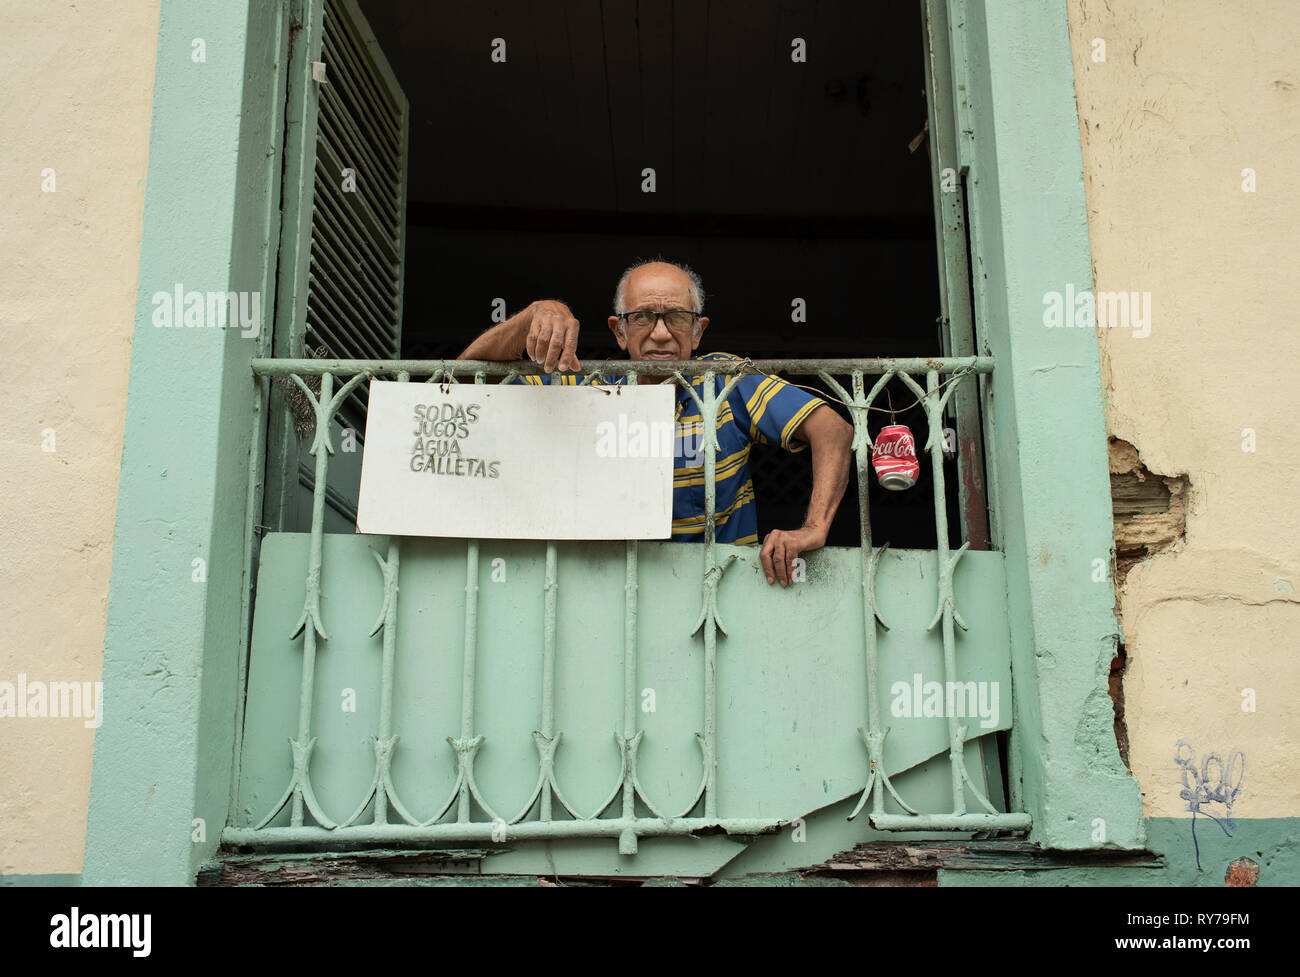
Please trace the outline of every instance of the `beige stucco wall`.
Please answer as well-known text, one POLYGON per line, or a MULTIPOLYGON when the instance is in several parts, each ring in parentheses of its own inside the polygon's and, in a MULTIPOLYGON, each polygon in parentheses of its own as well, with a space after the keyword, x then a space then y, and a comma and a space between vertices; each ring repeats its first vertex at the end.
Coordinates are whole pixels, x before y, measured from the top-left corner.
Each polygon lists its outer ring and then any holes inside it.
MULTIPOLYGON (((100 681, 114 522, 131 346, 160 0, 43 0, 39 3, 0 0, 0 46, 5 72, 0 101, 0 184, 4 214, 0 224, 0 316, 6 373, 0 392, 4 460, 0 467, 0 541, 0 681, 100 681), (43 169, 54 169, 54 192, 42 192, 43 169), (42 450, 47 430, 53 430, 53 451, 42 450)), ((0 718, 0 874, 76 873, 81 871, 94 733, 81 718, 0 718)))
POLYGON ((1147 468, 1164 475, 1187 474, 1190 494, 1185 540, 1132 569, 1121 591, 1122 624, 1129 658, 1124 688, 1133 766, 1149 817, 1188 816, 1175 751, 1186 739, 1198 755, 1243 753, 1247 772, 1234 814, 1251 818, 1300 816, 1300 510, 1295 502, 1300 488, 1300 316, 1296 302, 1300 229, 1295 192, 1300 145, 1300 20, 1293 0, 1068 1, 1096 289, 1151 292, 1151 329, 1146 339, 1120 328, 1099 329, 1110 434, 1136 445, 1147 468), (1243 689, 1255 690, 1256 712, 1243 711, 1243 689), (1256 192, 1242 191, 1247 167, 1256 171, 1256 192), (1244 429, 1253 429, 1257 449, 1243 452, 1244 429), (1092 60, 1097 38, 1105 41, 1105 61, 1092 60))

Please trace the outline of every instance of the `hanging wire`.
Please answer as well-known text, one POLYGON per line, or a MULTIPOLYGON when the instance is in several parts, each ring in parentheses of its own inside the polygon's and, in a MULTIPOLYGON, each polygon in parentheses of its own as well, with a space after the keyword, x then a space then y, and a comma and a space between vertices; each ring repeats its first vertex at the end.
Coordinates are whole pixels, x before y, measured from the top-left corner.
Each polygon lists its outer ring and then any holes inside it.
MULTIPOLYGON (((870 406, 866 409, 894 415, 902 414, 920 405, 933 394, 938 394, 949 384, 973 373, 971 369, 962 369, 955 372, 936 386, 935 390, 915 399, 904 407, 895 409, 892 404, 892 397, 890 393, 890 385, 886 385, 885 391, 891 405, 887 407, 870 406)), ((796 387, 813 393, 824 400, 839 404, 852 410, 856 405, 847 403, 820 389, 806 384, 799 384, 782 378, 784 382, 796 387)), ((739 372, 752 373, 756 375, 767 375, 753 368, 750 358, 724 363, 728 368, 737 367, 739 372)))
MULTIPOLYGON (((893 408, 890 385, 886 385, 885 392, 889 403, 889 407, 868 406, 868 410, 889 413, 891 417, 905 413, 922 404, 932 394, 938 394, 949 384, 973 373, 971 369, 962 369, 953 373, 937 385, 934 391, 917 398, 902 408, 893 408)), ((724 367, 728 376, 738 373, 762 376, 769 375, 754 368, 750 357, 725 361, 716 361, 720 367, 724 367)), ((785 382, 794 387, 808 391, 824 400, 838 404, 853 410, 856 405, 845 402, 827 392, 807 384, 800 384, 781 378, 785 382)), ((584 379, 583 385, 598 387, 607 386, 602 377, 593 373, 584 379)), ((676 378, 670 376, 657 381, 661 383, 669 383, 680 386, 676 378)))

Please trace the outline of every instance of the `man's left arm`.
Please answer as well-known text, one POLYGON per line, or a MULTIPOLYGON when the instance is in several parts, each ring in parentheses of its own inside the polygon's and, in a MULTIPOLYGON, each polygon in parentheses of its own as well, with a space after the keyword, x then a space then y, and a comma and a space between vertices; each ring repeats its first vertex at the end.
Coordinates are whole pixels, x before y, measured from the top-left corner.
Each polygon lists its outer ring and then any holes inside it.
POLYGON ((794 433, 794 437, 809 444, 812 451, 813 484, 809 506, 803 527, 795 530, 772 530, 765 539, 760 552, 760 559, 769 585, 778 578, 784 588, 790 584, 794 560, 802 553, 824 547, 831 523, 846 490, 850 466, 853 427, 823 402, 807 415, 794 433))

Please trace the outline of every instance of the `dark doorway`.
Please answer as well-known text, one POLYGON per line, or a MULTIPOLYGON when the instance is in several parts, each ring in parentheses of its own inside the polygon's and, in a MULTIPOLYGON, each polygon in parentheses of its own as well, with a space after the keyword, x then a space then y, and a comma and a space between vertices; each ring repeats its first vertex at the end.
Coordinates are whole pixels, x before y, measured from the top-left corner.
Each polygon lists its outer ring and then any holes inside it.
MULTIPOLYGON (((762 357, 939 355, 939 302, 929 158, 921 135, 926 118, 921 27, 917 5, 834 0, 803 4, 770 0, 593 0, 547 3, 511 0, 472 4, 359 1, 411 104, 403 353, 407 358, 452 358, 491 322, 493 302, 501 298, 511 313, 536 298, 563 299, 584 325, 579 354, 588 359, 621 356, 605 324, 615 283, 626 265, 654 255, 688 264, 702 275, 711 323, 699 350, 762 357), (806 322, 791 319, 795 300, 805 303, 806 322), (655 192, 643 191, 646 168, 654 169, 655 192)), ((811 480, 810 456, 755 446, 752 459, 760 532, 801 525, 811 480)), ((872 480, 873 539, 900 547, 935 546, 928 462, 923 458, 921 481, 909 492, 887 492, 872 480)), ((850 484, 829 543, 858 545, 857 484, 850 484)), ((923 445, 927 434, 923 412, 916 408, 899 415, 923 445)), ((901 408, 916 398, 896 383, 892 401, 901 408)), ((955 482, 950 481, 951 525, 957 527, 955 482)), ((870 423, 873 434, 889 418, 879 413, 870 423)), ((821 388, 816 378, 785 378, 821 388)))

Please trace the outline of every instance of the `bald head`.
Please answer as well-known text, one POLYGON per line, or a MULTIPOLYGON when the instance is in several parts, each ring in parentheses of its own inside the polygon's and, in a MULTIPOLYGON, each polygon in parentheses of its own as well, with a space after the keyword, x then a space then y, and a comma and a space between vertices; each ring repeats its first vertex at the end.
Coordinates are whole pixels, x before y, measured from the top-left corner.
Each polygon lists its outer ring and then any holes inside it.
POLYGON ((686 301, 677 307, 691 309, 698 314, 703 312, 705 296, 700 276, 686 266, 660 260, 638 262, 626 269, 618 282, 614 297, 614 312, 620 315, 640 306, 629 304, 629 290, 635 278, 639 288, 650 283, 657 287, 679 292, 682 288, 686 288, 686 301))
POLYGON ((615 313, 607 321, 619 344, 634 360, 651 359, 688 360, 697 347, 709 319, 702 315, 704 294, 700 277, 687 267, 660 260, 637 263, 626 270, 618 283, 614 297, 615 313), (622 318, 625 314, 644 310, 666 312, 681 310, 697 313, 693 327, 669 327, 662 315, 652 324, 632 329, 622 318))

